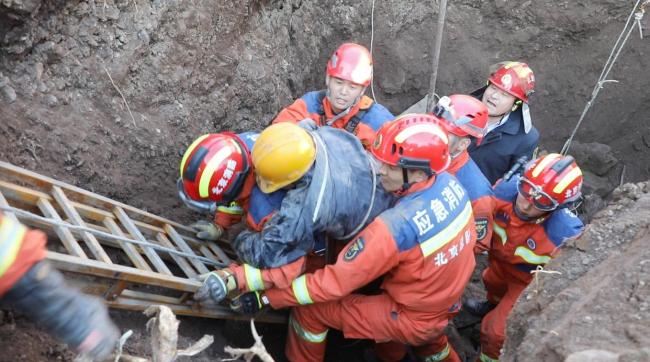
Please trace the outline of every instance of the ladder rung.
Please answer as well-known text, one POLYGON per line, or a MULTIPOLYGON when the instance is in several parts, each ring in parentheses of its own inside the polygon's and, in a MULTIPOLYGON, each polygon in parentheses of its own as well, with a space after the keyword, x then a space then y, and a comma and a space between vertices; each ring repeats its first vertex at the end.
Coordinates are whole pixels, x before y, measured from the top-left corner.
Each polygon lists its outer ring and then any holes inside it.
MULTIPOLYGON (((186 259, 180 256, 173 254, 169 254, 178 265, 185 274, 190 278, 196 278, 197 274, 192 268, 186 259)), ((176 249, 175 247, 164 234, 160 233, 157 235, 157 239, 163 246, 176 249)))
MULTIPOLYGON (((0 193, 0 206, 8 207, 10 206, 1 191, 0 193)), ((18 221, 18 220, 14 214, 10 212, 6 211, 5 210, 4 215, 7 217, 13 220, 14 221, 18 221)))
MULTIPOLYGON (((54 230, 68 252, 73 255, 85 258, 87 258, 86 254, 77 241, 69 229, 62 227, 54 226, 54 230)), ((43 214, 45 216, 54 220, 59 221, 63 221, 51 203, 46 199, 38 199, 37 205, 43 214)))
MULTIPOLYGON (((53 186, 52 189, 53 196, 57 201, 66 214, 71 220, 73 224, 80 226, 86 226, 83 220, 76 210, 70 203, 63 191, 57 186, 53 186)), ((80 233, 91 252, 97 259, 108 264, 112 264, 112 262, 107 254, 93 234, 83 231, 80 232, 80 233)))
MULTIPOLYGON (((196 255, 194 251, 190 248, 177 231, 171 226, 171 225, 167 224, 163 227, 167 233, 176 246, 182 251, 186 253, 196 255)), ((209 271, 204 264, 199 261, 195 259, 189 259, 192 264, 201 274, 208 273, 209 271)))
POLYGON ((206 244, 212 252, 214 252, 217 257, 218 257, 218 260, 226 264, 230 264, 231 260, 230 259, 223 250, 223 249, 218 246, 213 242, 207 242, 206 244))
MULTIPOLYGON (((133 244, 126 242, 117 240, 117 242, 127 255, 134 266, 140 269, 151 271, 151 267, 149 266, 133 244)), ((104 218, 104 224, 110 231, 114 235, 122 237, 127 237, 122 231, 114 220, 110 218, 104 218)))
MULTIPOLYGON (((148 241, 137 228, 132 221, 124 211, 121 207, 115 207, 114 212, 122 224, 131 235, 133 237, 141 241, 148 242, 148 241)), ((160 257, 155 250, 147 246, 141 246, 142 249, 147 257, 152 263, 155 269, 159 272, 168 275, 172 275, 171 271, 168 268, 160 257)))

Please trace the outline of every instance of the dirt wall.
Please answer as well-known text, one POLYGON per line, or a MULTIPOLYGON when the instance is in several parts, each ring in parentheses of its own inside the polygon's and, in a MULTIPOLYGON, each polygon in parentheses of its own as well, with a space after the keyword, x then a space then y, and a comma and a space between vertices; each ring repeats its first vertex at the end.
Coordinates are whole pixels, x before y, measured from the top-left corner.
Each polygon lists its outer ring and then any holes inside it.
MULTIPOLYGON (((245 1, 177 0, 4 0, 0 4, 0 160, 4 160, 156 213, 185 222, 197 218, 178 203, 174 190, 180 150, 200 134, 214 131, 261 129, 284 106, 307 91, 323 87, 325 60, 342 41, 356 41, 368 46, 374 30, 375 98, 397 114, 426 95, 431 68, 430 46, 435 36, 436 17, 431 1, 397 0, 375 1, 374 28, 370 26, 373 1, 327 0, 245 1)), ((489 64, 506 59, 527 61, 536 72, 537 90, 531 101, 533 121, 541 131, 543 147, 557 152, 575 124, 630 10, 631 3, 614 0, 549 1, 461 0, 449 2, 437 87, 439 93, 468 92, 483 85, 489 64)), ((620 82, 607 84, 578 134, 574 151, 586 171, 588 187, 594 197, 588 200, 589 215, 598 210, 619 180, 638 181, 649 179, 650 143, 648 69, 650 41, 633 33, 611 76, 620 82)), ((520 329, 521 336, 513 337, 508 352, 520 344, 523 351, 537 354, 529 341, 542 338, 562 355, 574 350, 552 341, 552 335, 527 335, 520 329)), ((19 331, 40 338, 42 349, 33 353, 54 360, 68 354, 19 320, 19 331)), ((601 260, 588 253, 587 267, 601 260)), ((277 355, 281 355, 281 341, 275 343, 277 355)), ((619 273, 611 282, 623 282, 619 273)), ((583 317, 598 315, 594 309, 583 317)), ((642 25, 650 29, 647 16, 642 25)), ((130 319, 119 313, 116 318, 130 319)))
MULTIPOLYGON (((173 194, 180 149, 202 132, 263 128, 277 111, 308 90, 321 88, 324 80, 323 69, 328 55, 343 41, 371 42, 371 2, 331 1, 101 1, 4 1, 0 8, 0 106, 0 135, 6 140, 0 144, 0 158, 167 216, 184 217, 173 194), (130 114, 119 92, 129 103, 130 114)), ((536 72, 538 88, 531 103, 535 124, 541 129, 543 145, 557 151, 580 113, 631 5, 613 0, 563 2, 545 1, 510 2, 493 0, 449 2, 438 84, 439 93, 469 91, 482 85, 488 65, 503 59, 525 59, 536 72)), ((377 1, 374 14, 375 96, 394 112, 400 112, 427 93, 430 68, 430 45, 434 38, 435 18, 430 1, 377 1)), ((578 141, 611 144, 613 155, 627 164, 626 180, 640 180, 648 177, 648 93, 639 91, 649 80, 643 77, 649 40, 633 36, 612 74, 620 83, 607 86, 578 135, 578 141)))

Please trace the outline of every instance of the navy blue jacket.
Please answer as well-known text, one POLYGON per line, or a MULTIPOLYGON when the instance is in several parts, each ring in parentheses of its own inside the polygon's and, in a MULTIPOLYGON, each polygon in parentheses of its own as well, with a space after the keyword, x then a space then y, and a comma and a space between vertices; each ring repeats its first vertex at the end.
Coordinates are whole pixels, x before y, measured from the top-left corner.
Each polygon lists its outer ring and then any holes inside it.
MULTIPOLYGON (((508 120, 503 124, 486 135, 481 144, 477 146, 474 139, 468 149, 470 155, 491 184, 493 184, 506 173, 519 158, 525 155, 531 159, 539 141, 539 131, 533 126, 527 134, 524 130, 523 119, 521 107, 518 107, 515 111, 510 113, 508 120)), ((481 100, 486 87, 484 87, 472 93, 471 95, 481 100)))

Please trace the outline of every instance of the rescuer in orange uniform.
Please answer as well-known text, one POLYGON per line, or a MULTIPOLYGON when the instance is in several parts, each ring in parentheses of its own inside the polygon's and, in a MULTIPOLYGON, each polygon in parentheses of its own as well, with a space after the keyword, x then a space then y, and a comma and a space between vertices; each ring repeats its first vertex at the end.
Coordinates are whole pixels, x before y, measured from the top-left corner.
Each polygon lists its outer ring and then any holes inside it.
POLYGON ((292 313, 286 350, 288 358, 293 361, 317 361, 323 359, 328 328, 341 329, 347 338, 366 338, 381 342, 395 341, 416 346, 436 344, 434 355, 426 356, 438 360, 459 360, 443 333, 450 314, 458 308, 459 300, 475 265, 473 250, 476 238, 471 203, 465 190, 455 177, 445 172, 450 162, 447 134, 433 115, 404 115, 381 128, 370 151, 382 164, 380 171, 382 185, 388 191, 395 192, 400 198, 395 206, 381 214, 343 249, 335 264, 301 276, 293 281, 290 288, 243 294, 238 300, 238 309, 253 314, 266 304, 276 308, 297 306, 292 313), (384 274, 380 295, 367 296, 350 293, 384 274))
POLYGON ((499 182, 495 188, 496 202, 494 230, 489 255, 489 266, 483 273, 483 281, 487 290, 487 301, 467 300, 464 307, 468 312, 480 316, 484 316, 481 326, 481 350, 480 361, 488 362, 497 361, 505 338, 506 320, 516 301, 533 277, 530 272, 545 265, 555 256, 559 248, 568 240, 579 237, 583 230, 583 224, 570 209, 581 197, 582 173, 572 157, 558 154, 548 154, 527 164, 523 175, 499 182))
POLYGON ((310 117, 319 126, 330 126, 343 129, 356 135, 366 148, 370 145, 377 130, 386 122, 394 119, 393 115, 383 106, 363 94, 371 82, 373 74, 373 64, 371 55, 365 47, 352 43, 345 43, 338 48, 328 61, 326 71, 326 90, 308 92, 292 104, 281 111, 272 122, 290 122, 297 123, 310 117))
POLYGON ((30 230, 14 219, 0 212, 0 300, 23 312, 34 321, 81 353, 95 360, 102 361, 109 357, 115 346, 119 335, 118 330, 109 318, 106 306, 97 298, 88 296, 66 285, 61 274, 50 266, 44 259, 46 255, 46 235, 40 231, 30 230))
POLYGON ((270 193, 264 193, 256 186, 251 153, 260 132, 247 132, 238 134, 223 132, 223 133, 202 135, 191 144, 185 152, 180 165, 180 177, 177 182, 179 198, 191 209, 205 214, 214 215, 213 222, 202 220, 190 225, 198 230, 197 237, 201 239, 215 241, 230 227, 245 218, 248 227, 259 232, 267 220, 279 209, 286 192, 282 190, 270 193))
MULTIPOLYGON (((323 127, 307 130, 293 123, 281 123, 270 126, 262 132, 256 140, 250 156, 253 166, 256 183, 247 206, 249 215, 257 208, 268 207, 269 203, 262 198, 281 192, 282 198, 260 230, 245 230, 239 233, 231 243, 242 264, 214 271, 205 276, 206 280, 194 296, 196 300, 219 302, 235 291, 260 290, 276 286, 280 287, 290 285, 292 280, 313 266, 323 266, 324 262, 308 265, 307 260, 316 261, 318 255, 332 251, 335 258, 337 251, 325 247, 324 238, 339 240, 342 247, 378 215, 392 205, 396 198, 382 187, 378 180, 378 165, 353 134, 340 129, 323 127)), ((204 175, 210 171, 202 170, 204 175)))
MULTIPOLYGON (((467 191, 469 197, 472 204, 477 235, 477 242, 474 250, 478 253, 489 249, 492 231, 493 217, 495 202, 492 186, 475 163, 469 156, 467 149, 472 141, 480 143, 481 139, 487 131, 488 109, 481 101, 468 95, 452 95, 440 99, 433 112, 449 133, 451 162, 447 171, 456 177, 467 191)), ((387 361, 397 361, 402 359, 407 353, 405 345, 394 342, 375 345, 375 350, 380 359, 387 361)), ((416 354, 423 355, 432 355, 437 346, 421 346, 415 349, 416 354)))
POLYGON ((477 236, 476 252, 488 250, 492 234, 493 214, 495 205, 494 194, 490 183, 469 155, 467 150, 472 142, 480 144, 483 137, 487 133, 488 109, 482 102, 473 97, 466 95, 451 95, 440 100, 434 109, 434 114, 441 119, 449 132, 451 163, 447 171, 457 177, 467 191, 471 201, 475 219, 477 236))

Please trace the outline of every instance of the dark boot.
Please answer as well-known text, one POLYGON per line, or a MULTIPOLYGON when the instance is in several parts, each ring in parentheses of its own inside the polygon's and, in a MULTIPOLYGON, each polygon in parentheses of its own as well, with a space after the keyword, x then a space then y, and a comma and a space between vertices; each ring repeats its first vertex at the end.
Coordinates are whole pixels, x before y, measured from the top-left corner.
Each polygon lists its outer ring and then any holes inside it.
POLYGON ((467 299, 463 304, 463 309, 473 315, 480 317, 485 316, 489 312, 496 307, 496 305, 486 300, 467 299))

